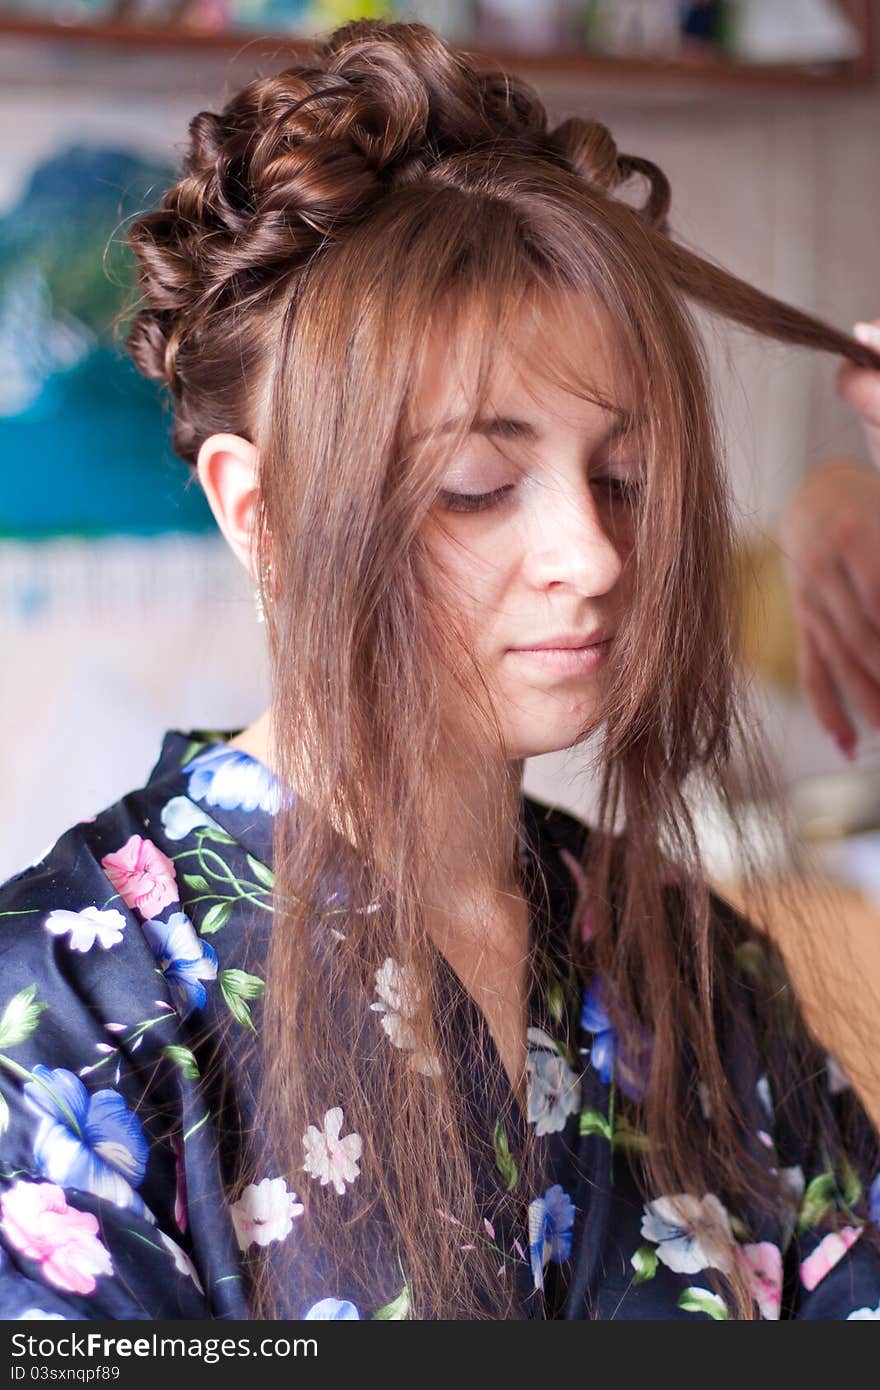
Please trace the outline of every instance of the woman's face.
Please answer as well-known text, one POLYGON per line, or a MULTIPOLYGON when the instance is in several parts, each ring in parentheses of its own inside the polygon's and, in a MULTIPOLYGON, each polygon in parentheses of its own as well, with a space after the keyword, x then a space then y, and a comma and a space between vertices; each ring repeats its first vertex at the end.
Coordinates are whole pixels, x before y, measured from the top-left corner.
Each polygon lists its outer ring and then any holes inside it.
MULTIPOLYGON (((537 341, 530 323, 498 362, 483 423, 445 469, 438 498, 426 520, 424 536, 445 601, 453 607, 471 643, 495 703, 510 760, 570 747, 585 729, 593 729, 607 663, 608 642, 572 651, 534 651, 535 646, 572 638, 591 643, 615 634, 629 596, 638 491, 643 467, 637 431, 624 416, 534 378, 528 366, 549 343, 564 341, 588 364, 595 394, 633 411, 633 402, 620 402, 595 329, 566 315, 556 322, 566 338, 550 337, 537 341)), ((435 423, 457 416, 466 401, 448 343, 437 340, 424 380, 430 384, 419 400, 421 421, 435 423)))

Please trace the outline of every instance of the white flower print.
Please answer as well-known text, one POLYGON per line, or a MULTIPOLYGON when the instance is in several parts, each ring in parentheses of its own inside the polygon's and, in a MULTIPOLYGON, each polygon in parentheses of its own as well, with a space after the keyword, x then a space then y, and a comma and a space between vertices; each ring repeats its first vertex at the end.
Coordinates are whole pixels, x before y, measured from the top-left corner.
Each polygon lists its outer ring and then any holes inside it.
POLYGON ((425 1075, 439 1075, 442 1069, 438 1057, 418 1048, 414 1030, 410 1021, 422 994, 415 986, 408 970, 398 965, 392 958, 387 957, 375 976, 375 987, 380 1000, 369 1005, 371 1010, 379 1012, 382 1028, 393 1045, 402 1050, 412 1053, 411 1064, 414 1069, 425 1075))
POLYGON ((555 1132, 564 1129, 568 1115, 579 1109, 581 1090, 580 1079, 560 1054, 551 1038, 541 1029, 529 1027, 527 1033, 528 1048, 527 1063, 527 1119, 535 1125, 536 1136, 555 1132))
POLYGON ((174 1260, 175 1266, 178 1271, 192 1279, 198 1290, 203 1293, 204 1291, 194 1264, 183 1248, 163 1231, 159 1229, 158 1233, 163 1244, 174 1260))
POLYGON ((828 1089, 831 1094, 838 1094, 851 1088, 851 1081, 837 1059, 832 1053, 828 1052, 826 1056, 826 1068, 828 1089))
POLYGON ((701 1199, 689 1194, 677 1194, 672 1196, 663 1196, 645 1204, 641 1225, 641 1233, 645 1239, 656 1244, 658 1259, 673 1271, 680 1273, 696 1273, 708 1267, 729 1270, 733 1260, 733 1247, 730 1224, 727 1211, 715 1195, 707 1194, 701 1199))
POLYGON ((288 1190, 284 1177, 266 1178, 257 1184, 250 1183, 229 1209, 239 1247, 245 1252, 253 1242, 263 1247, 276 1240, 284 1240, 291 1231, 294 1218, 303 1214, 304 1208, 297 1200, 295 1192, 288 1190))
POLYGON ((847 1316, 846 1320, 880 1320, 880 1301, 874 1310, 867 1306, 862 1307, 851 1312, 847 1316))
POLYGON ((756 1092, 763 1109, 768 1118, 772 1120, 774 1116, 774 1109, 771 1091, 769 1081, 765 1073, 758 1078, 756 1085, 756 1092))
POLYGON ((785 1201, 781 1212, 782 1226, 780 1240, 780 1248, 785 1251, 794 1233, 798 1215, 805 1188, 805 1179, 802 1167, 798 1164, 779 1170, 780 1183, 785 1201))
POLYGON ((357 1161, 362 1151, 362 1138, 358 1133, 352 1133, 343 1138, 339 1138, 343 1120, 343 1110, 338 1106, 326 1111, 323 1122, 323 1130, 311 1124, 303 1136, 303 1143, 306 1162, 302 1167, 325 1186, 331 1182, 339 1196, 345 1192, 347 1183, 352 1182, 360 1173, 357 1161))
POLYGON ((88 952, 97 941, 102 948, 108 949, 122 940, 126 919, 118 909, 101 910, 96 906, 90 906, 78 911, 57 909, 50 912, 44 923, 46 929, 55 936, 69 934, 69 948, 79 952, 88 952))
POLYGON ((697 1094, 701 1110, 704 1120, 709 1121, 712 1116, 712 1112, 711 1097, 709 1089, 703 1081, 697 1083, 697 1094))

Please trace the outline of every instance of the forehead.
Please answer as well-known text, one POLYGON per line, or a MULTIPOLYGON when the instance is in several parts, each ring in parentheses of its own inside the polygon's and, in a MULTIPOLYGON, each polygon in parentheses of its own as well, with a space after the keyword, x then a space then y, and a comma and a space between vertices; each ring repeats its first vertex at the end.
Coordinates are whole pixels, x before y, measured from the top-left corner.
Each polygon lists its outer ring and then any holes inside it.
POLYGON ((627 416, 634 414, 634 393, 627 380, 617 334, 606 315, 571 296, 556 292, 536 297, 519 308, 496 335, 487 340, 483 324, 469 322, 467 316, 452 325, 446 315, 431 326, 410 407, 414 436, 483 405, 495 412, 554 419, 574 428, 607 419, 608 410, 627 416), (484 370, 485 387, 480 400, 475 386, 484 370))

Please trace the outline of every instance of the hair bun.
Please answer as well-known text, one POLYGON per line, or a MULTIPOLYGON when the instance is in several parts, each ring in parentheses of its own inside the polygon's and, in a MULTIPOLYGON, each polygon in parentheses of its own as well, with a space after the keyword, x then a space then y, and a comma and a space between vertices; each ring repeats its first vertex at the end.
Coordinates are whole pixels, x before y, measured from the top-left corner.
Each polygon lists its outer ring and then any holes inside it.
POLYGON ((247 434, 245 422, 230 417, 220 401, 198 421, 187 403, 220 341, 238 343, 238 356, 258 359, 258 311, 267 311, 323 245, 365 219, 388 193, 436 169, 438 178, 466 179, 455 156, 495 155, 556 161, 609 195, 634 172, 648 177, 649 200, 637 213, 665 231, 670 185, 651 162, 619 154, 609 130, 599 122, 575 117, 550 130, 546 109, 534 88, 513 73, 481 70, 422 23, 363 19, 345 23, 317 42, 303 62, 246 84, 217 112, 203 109, 192 117, 180 175, 155 208, 130 223, 126 239, 137 261, 141 295, 125 346, 143 375, 167 384, 175 400, 175 450, 190 459, 209 418, 247 434), (249 318, 249 335, 237 326, 249 318))
POLYGON ((657 165, 644 158, 619 153, 615 140, 606 126, 599 121, 578 117, 570 117, 550 132, 550 139, 576 172, 603 192, 611 194, 628 181, 633 174, 641 174, 649 181, 648 199, 638 210, 640 216, 663 232, 668 230, 667 220, 671 201, 671 189, 667 177, 657 165))

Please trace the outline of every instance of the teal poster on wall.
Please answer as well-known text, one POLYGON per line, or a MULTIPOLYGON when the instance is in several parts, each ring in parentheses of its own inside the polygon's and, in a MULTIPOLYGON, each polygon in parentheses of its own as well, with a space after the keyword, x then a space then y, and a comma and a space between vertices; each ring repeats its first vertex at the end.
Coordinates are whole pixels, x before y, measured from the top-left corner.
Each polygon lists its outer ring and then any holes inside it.
POLYGON ((36 162, 19 198, 0 216, 0 451, 3 485, 0 489, 0 540, 44 540, 56 537, 151 536, 170 531, 205 534, 216 526, 197 480, 171 449, 170 414, 157 384, 141 377, 123 348, 122 334, 113 332, 113 319, 134 295, 134 259, 123 242, 126 222, 158 203, 176 171, 124 148, 76 143, 61 146, 36 162))

